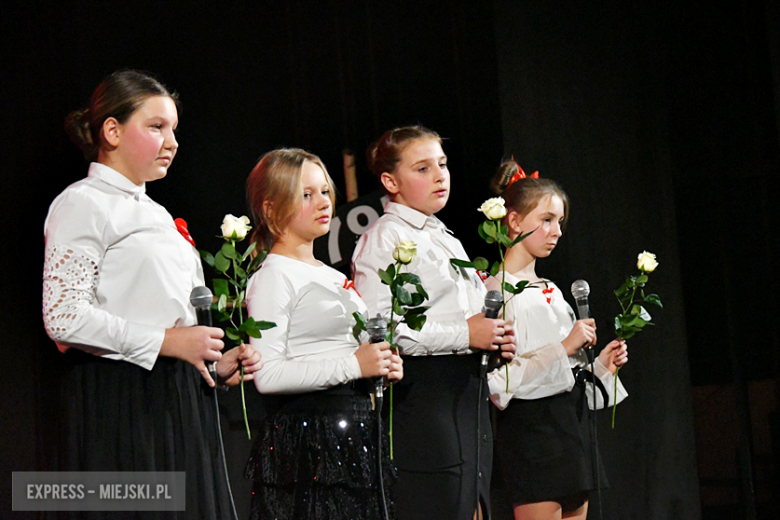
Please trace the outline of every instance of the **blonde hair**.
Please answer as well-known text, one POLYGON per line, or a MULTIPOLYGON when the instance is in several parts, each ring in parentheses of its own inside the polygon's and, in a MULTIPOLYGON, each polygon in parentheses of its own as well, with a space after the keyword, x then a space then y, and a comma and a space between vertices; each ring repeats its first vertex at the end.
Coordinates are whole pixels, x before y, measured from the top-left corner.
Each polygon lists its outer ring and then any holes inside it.
POLYGON ((299 210, 302 202, 302 192, 301 188, 303 167, 306 161, 316 164, 323 170, 330 190, 331 203, 335 204, 335 186, 323 162, 318 156, 297 148, 284 148, 271 151, 263 155, 247 179, 247 201, 255 226, 252 241, 257 243, 257 249, 270 249, 276 239, 282 235, 299 210))
POLYGON ((506 209, 515 211, 521 218, 527 215, 545 198, 555 195, 561 198, 564 206, 564 217, 561 229, 565 228, 569 215, 569 200, 567 195, 554 181, 544 178, 523 177, 512 181, 513 177, 519 172, 519 165, 512 159, 501 164, 491 183, 491 191, 504 198, 506 209))
POLYGON ((370 145, 367 151, 367 161, 370 169, 379 179, 384 172, 393 173, 396 169, 405 148, 414 141, 424 139, 431 139, 436 141, 441 145, 443 140, 437 133, 420 125, 395 128, 386 132, 376 141, 370 145))

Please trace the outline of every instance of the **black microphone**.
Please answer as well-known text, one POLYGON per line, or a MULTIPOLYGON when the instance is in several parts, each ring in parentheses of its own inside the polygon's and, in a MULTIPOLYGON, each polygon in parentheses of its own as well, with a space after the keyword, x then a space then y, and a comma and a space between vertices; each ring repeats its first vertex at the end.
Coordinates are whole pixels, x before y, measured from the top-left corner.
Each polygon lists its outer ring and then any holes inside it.
MULTIPOLYGON (((212 321, 211 306, 213 299, 213 295, 210 289, 204 286, 197 286, 191 291, 190 298, 190 304, 195 308, 198 325, 212 327, 212 321)), ((207 365, 210 373, 216 384, 217 379, 215 362, 212 362, 207 365)))
MULTIPOLYGON (((497 319, 504 302, 502 292, 497 290, 489 290, 486 295, 484 301, 485 317, 491 319, 497 319)), ((491 353, 489 352, 483 352, 481 363, 481 369, 484 375, 487 371, 491 353)), ((502 359, 499 352, 494 353, 494 360, 491 364, 491 368, 495 368, 502 363, 502 359)))
MULTIPOLYGON (((584 280, 580 279, 572 283, 571 290, 572 295, 575 299, 578 313, 580 319, 587 319, 591 317, 589 306, 588 298, 590 291, 589 284, 584 280)), ((586 345, 586 352, 589 362, 593 362, 594 358, 594 353, 592 345, 586 345)))
MULTIPOLYGON (((385 335, 387 328, 387 321, 378 314, 377 316, 368 320, 366 323, 366 329, 369 335, 369 343, 379 343, 385 340, 385 335)), ((374 390, 376 406, 377 411, 381 411, 383 396, 383 392, 384 384, 382 376, 374 378, 375 389, 374 390)))

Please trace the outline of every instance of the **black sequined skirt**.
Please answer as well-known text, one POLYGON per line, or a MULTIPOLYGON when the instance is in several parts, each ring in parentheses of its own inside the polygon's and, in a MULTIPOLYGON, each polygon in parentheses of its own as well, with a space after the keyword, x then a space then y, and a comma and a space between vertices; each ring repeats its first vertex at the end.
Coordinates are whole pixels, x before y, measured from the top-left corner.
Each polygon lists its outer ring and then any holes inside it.
MULTIPOLYGON (((332 519, 384 519, 382 495, 380 488, 377 456, 379 443, 377 417, 368 394, 359 384, 345 384, 323 391, 284 397, 282 407, 264 422, 245 470, 245 477, 255 481, 251 510, 251 519, 332 519)), ((394 517, 390 486, 396 479, 396 471, 389 458, 388 436, 383 431, 382 450, 383 485, 390 518, 394 517)))

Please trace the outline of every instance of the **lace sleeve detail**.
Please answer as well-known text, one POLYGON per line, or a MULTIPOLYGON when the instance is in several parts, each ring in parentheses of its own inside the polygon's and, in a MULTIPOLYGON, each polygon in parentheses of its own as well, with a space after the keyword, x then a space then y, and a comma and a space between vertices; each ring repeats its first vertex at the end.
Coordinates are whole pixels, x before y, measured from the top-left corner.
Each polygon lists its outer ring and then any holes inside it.
POLYGON ((43 319, 48 334, 55 341, 65 341, 78 319, 93 302, 99 279, 98 265, 95 261, 80 254, 67 247, 53 245, 46 249, 43 278, 43 319))

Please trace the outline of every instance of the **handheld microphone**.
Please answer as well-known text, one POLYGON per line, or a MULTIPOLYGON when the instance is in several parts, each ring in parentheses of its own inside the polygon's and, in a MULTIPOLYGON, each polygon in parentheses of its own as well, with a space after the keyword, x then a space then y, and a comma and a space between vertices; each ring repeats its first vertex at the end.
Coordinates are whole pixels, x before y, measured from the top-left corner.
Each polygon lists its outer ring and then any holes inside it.
MULTIPOLYGON (((384 341, 387 328, 387 321, 378 314, 377 316, 366 321, 366 330, 369 335, 369 343, 379 343, 384 341)), ((374 382, 375 385, 374 392, 377 411, 381 411, 384 383, 382 377, 375 377, 374 382)))
MULTIPOLYGON (((213 295, 210 289, 204 286, 197 286, 191 291, 190 298, 190 303, 195 310, 198 324, 209 327, 213 326, 212 323, 211 305, 213 300, 213 295)), ((214 381, 217 382, 216 367, 216 363, 212 362, 208 364, 208 369, 214 381)))
MULTIPOLYGON (((493 319, 497 319, 504 301, 502 292, 497 290, 489 290, 486 295, 484 302, 485 314, 486 318, 493 319)), ((490 352, 484 352, 482 356, 481 365, 481 369, 483 373, 487 372, 490 356, 490 352)), ((499 353, 495 353, 494 360, 491 365, 499 366, 502 360, 499 353)))
MULTIPOLYGON (((590 291, 589 284, 584 280, 580 279, 572 283, 571 290, 572 295, 575 299, 578 313, 580 319, 587 319, 591 317, 589 306, 588 298, 590 291)), ((594 357, 594 352, 591 345, 586 345, 586 353, 590 362, 592 362, 594 357)))

